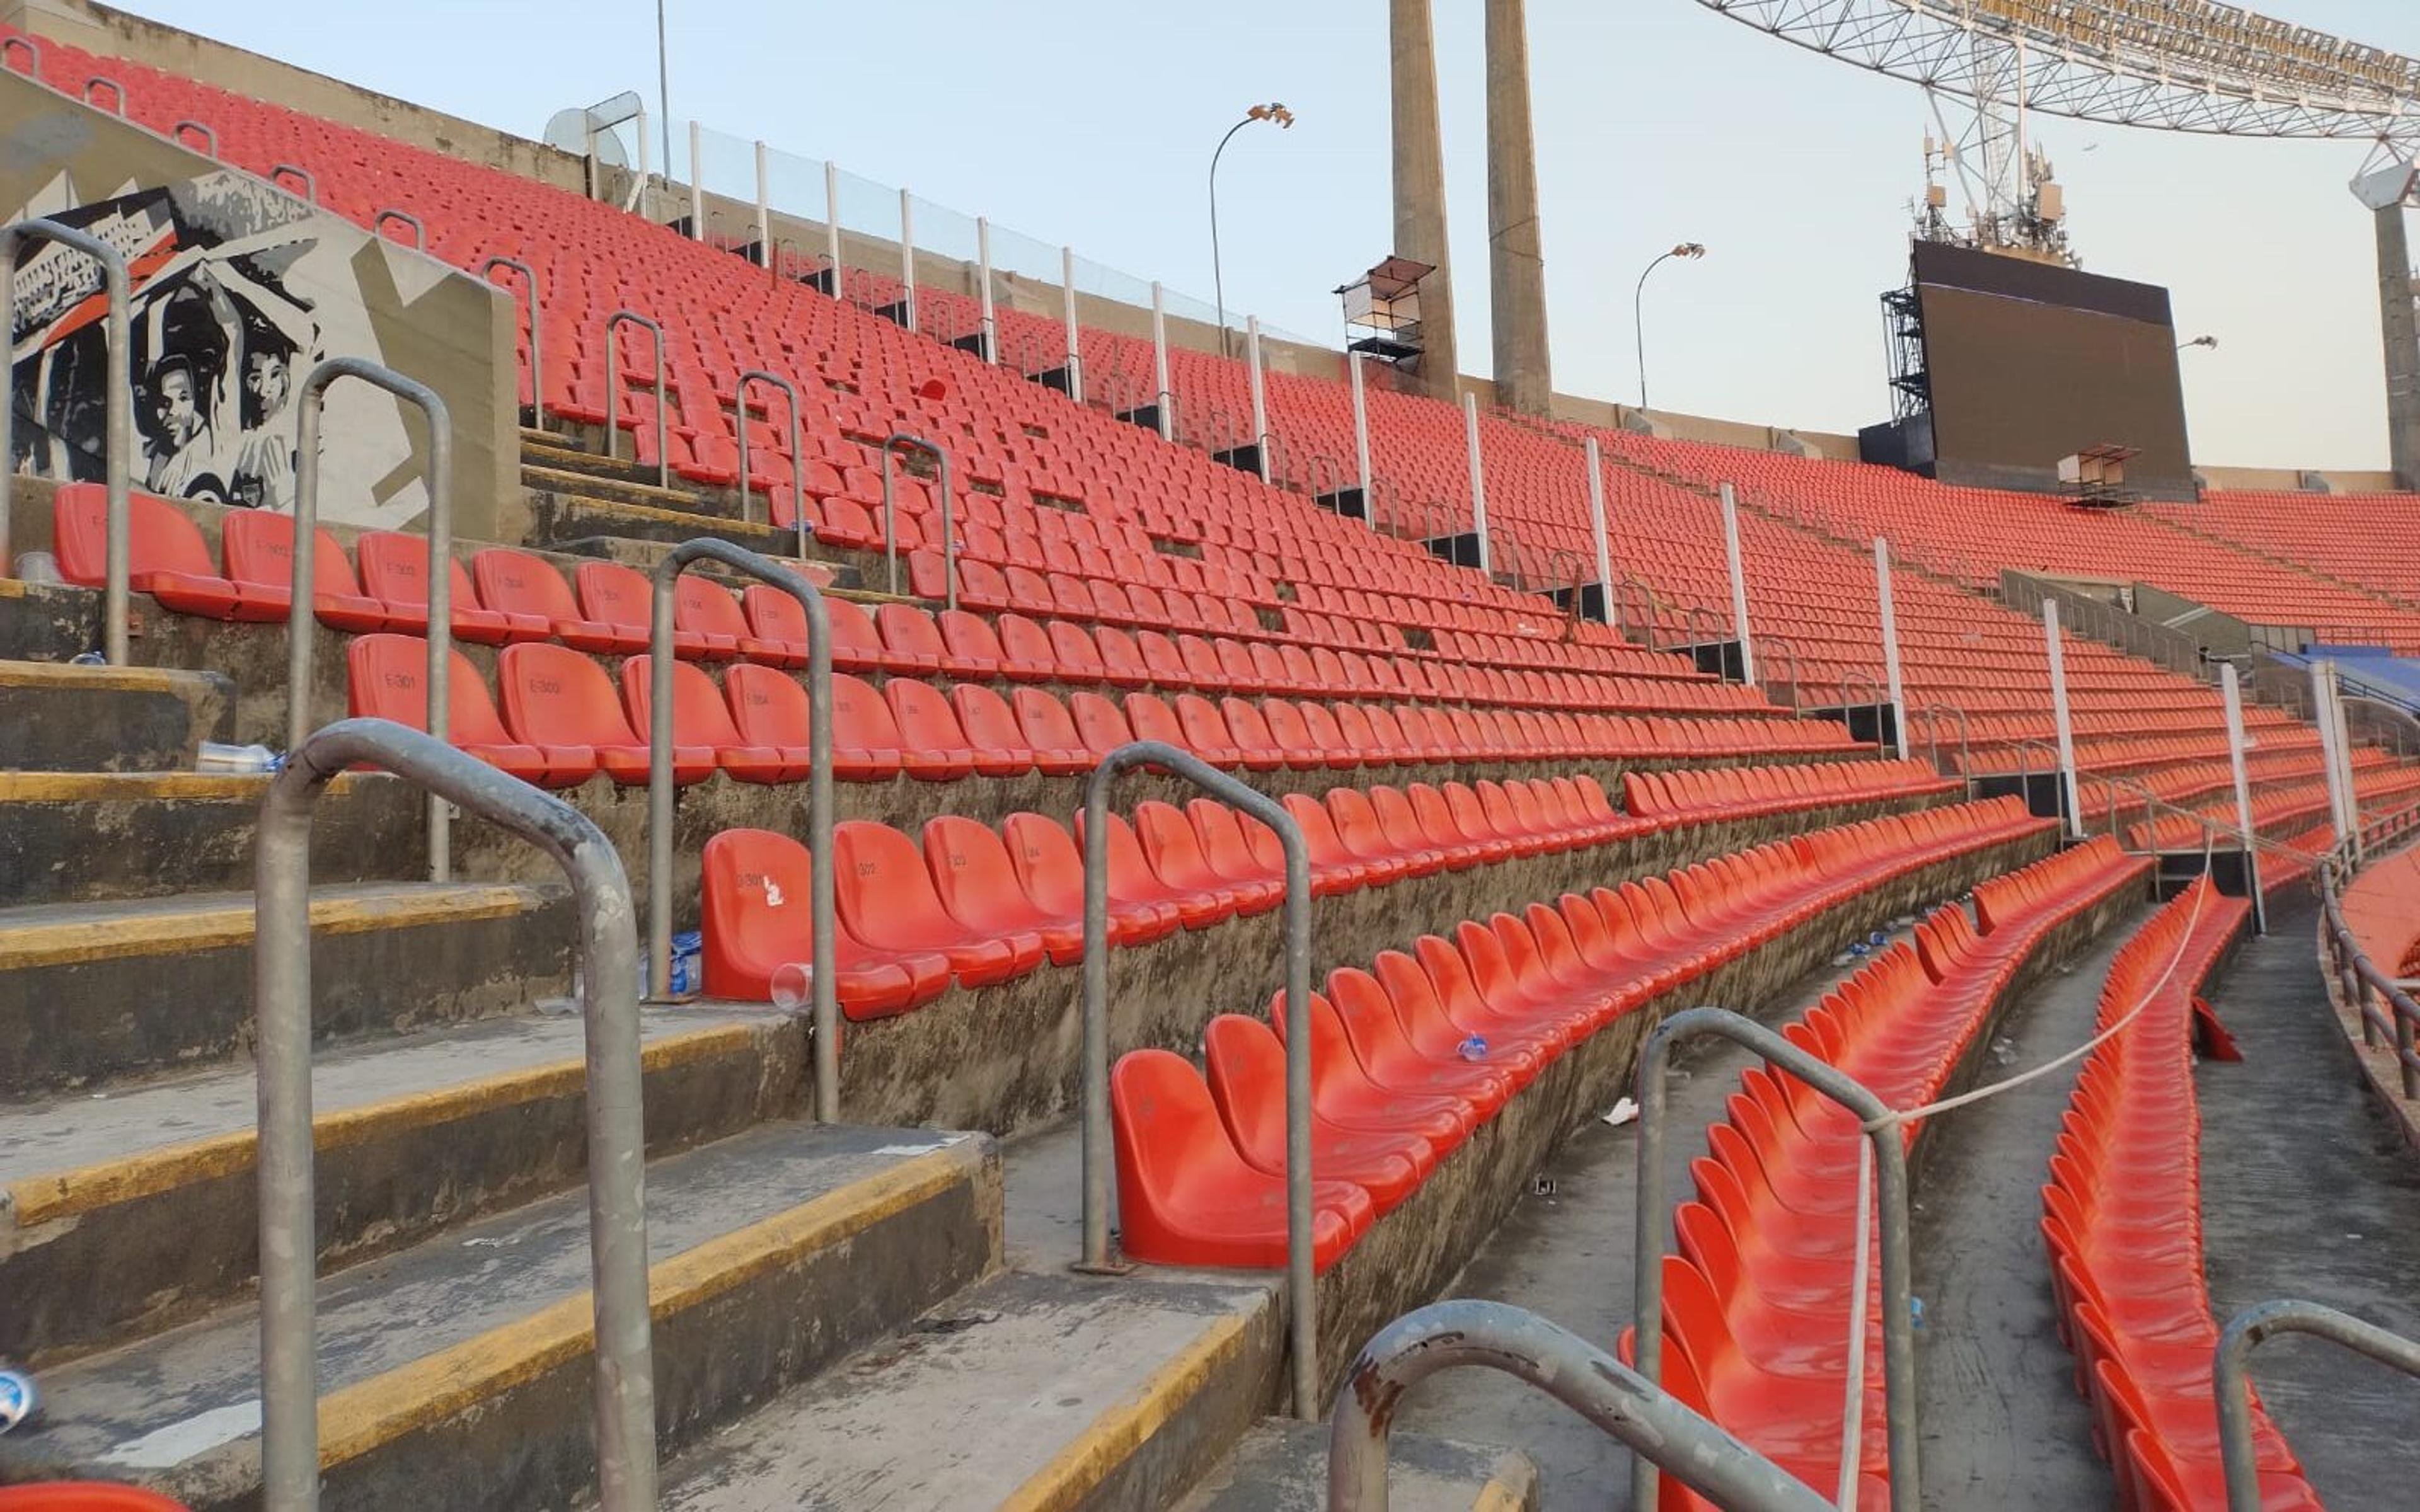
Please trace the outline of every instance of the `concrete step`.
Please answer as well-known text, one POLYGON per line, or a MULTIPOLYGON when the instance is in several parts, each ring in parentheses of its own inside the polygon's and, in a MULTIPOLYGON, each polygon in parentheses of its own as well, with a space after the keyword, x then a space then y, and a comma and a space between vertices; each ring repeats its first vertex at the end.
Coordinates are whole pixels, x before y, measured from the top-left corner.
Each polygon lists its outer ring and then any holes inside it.
POLYGON ((1018 1269, 964 1292, 864 1351, 707 1438, 668 1466, 661 1506, 685 1512, 790 1512, 799 1508, 1151 1507, 1169 1505, 1274 1404, 1283 1348, 1280 1304, 1270 1282, 1251 1274, 1109 1279, 1018 1269))
POLYGON ((795 551, 797 532, 764 523, 746 523, 735 517, 701 512, 696 500, 685 498, 671 503, 644 503, 599 497, 588 492, 534 488, 527 498, 528 521, 520 533, 525 543, 535 548, 591 555, 599 553, 581 549, 582 543, 601 539, 635 539, 675 544, 701 536, 723 539, 767 555, 781 556, 795 551))
MULTIPOLYGON (((999 1261, 1000 1197, 998 1149, 980 1135, 779 1122, 651 1165, 647 1177, 656 1399, 667 1454, 923 1313, 976 1281, 999 1261)), ((318 1309, 320 1448, 327 1504, 367 1512, 440 1507, 464 1512, 566 1505, 593 1486, 590 1263, 585 1190, 573 1190, 322 1279, 318 1309)), ((38 1421, 0 1439, 0 1483, 57 1474, 140 1480, 206 1512, 258 1504, 257 1310, 247 1302, 156 1338, 44 1373, 45 1411, 38 1421)))
MULTIPOLYGON (((1328 1430, 1326 1424, 1270 1418, 1255 1426, 1224 1461, 1175 1504, 1171 1512, 1319 1512, 1327 1505, 1328 1430)), ((1542 1504, 1537 1468, 1524 1453, 1397 1433, 1389 1439, 1389 1506, 1404 1512, 1534 1512, 1542 1504)))
MULTIPOLYGON (((0 827, 0 910, 28 905, 132 899, 246 888, 254 874, 253 841, 267 776, 187 772, 0 772, 0 805, 8 818, 0 827)), ((392 779, 347 773, 336 778, 316 806, 312 836, 312 876, 320 885, 426 876, 424 801, 417 790, 392 779)))
POLYGON ((520 448, 521 464, 525 470, 578 473, 585 476, 655 487, 659 486, 657 468, 641 464, 629 455, 629 442, 621 442, 622 456, 611 457, 573 438, 552 433, 532 433, 524 429, 520 448))
POLYGON ((686 484, 658 485, 652 469, 638 469, 625 463, 607 463, 604 458, 566 453, 559 458, 566 466, 538 465, 525 458, 520 472, 524 486, 535 490, 563 492, 613 501, 704 514, 721 514, 721 501, 686 484))
POLYGON ((61 662, 85 651, 97 649, 101 639, 101 594, 62 584, 30 583, 0 573, 0 657, 61 662))
MULTIPOLYGON (((106 1094, 0 1105, 0 1358, 43 1360, 99 1347, 172 1323, 243 1292, 256 1275, 255 1165, 256 1075, 246 1063, 106 1094)), ((349 1262, 580 1180, 585 1168, 583 1025, 569 1012, 528 1012, 325 1052, 314 1067, 319 1252, 323 1262, 349 1262)), ((765 1008, 650 1010, 643 1012, 646 1131, 651 1151, 668 1152, 795 1113, 801 1103, 807 1041, 803 1022, 765 1008)))
POLYGON ((233 684, 219 672, 80 665, 63 661, 0 661, 0 770, 126 772, 191 767, 200 742, 227 739, 233 729, 233 684))
MULTIPOLYGON (((48 903, 0 909, 0 1098, 93 1086, 226 1058, 247 1044, 252 1018, 254 902, 250 893, 226 892, 116 901, 48 903)), ((554 885, 382 883, 338 884, 313 890, 313 1011, 318 1035, 333 1039, 491 1016, 567 990, 573 920, 567 889, 554 885)))

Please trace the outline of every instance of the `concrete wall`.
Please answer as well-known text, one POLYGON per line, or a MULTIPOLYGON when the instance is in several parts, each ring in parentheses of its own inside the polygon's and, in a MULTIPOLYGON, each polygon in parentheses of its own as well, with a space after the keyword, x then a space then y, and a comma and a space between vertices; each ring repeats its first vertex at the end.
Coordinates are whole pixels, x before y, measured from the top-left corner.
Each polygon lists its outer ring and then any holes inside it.
MULTIPOLYGON (((298 392, 303 377, 319 359, 348 354, 370 358, 431 386, 445 402, 453 421, 455 530, 469 538, 491 534, 501 501, 519 486, 514 304, 506 295, 480 281, 110 115, 74 102, 13 72, 0 73, 0 217, 56 216, 119 244, 133 261, 134 483, 154 492, 291 509, 298 392), (268 356, 259 393, 246 380, 268 356)), ((90 261, 54 244, 29 252, 17 275, 20 415, 17 465, 39 477, 100 477, 102 426, 100 326, 84 299, 99 285, 90 261)), ((399 529, 422 520, 427 505, 421 422, 381 391, 350 380, 329 389, 322 428, 320 512, 328 520, 399 529)))

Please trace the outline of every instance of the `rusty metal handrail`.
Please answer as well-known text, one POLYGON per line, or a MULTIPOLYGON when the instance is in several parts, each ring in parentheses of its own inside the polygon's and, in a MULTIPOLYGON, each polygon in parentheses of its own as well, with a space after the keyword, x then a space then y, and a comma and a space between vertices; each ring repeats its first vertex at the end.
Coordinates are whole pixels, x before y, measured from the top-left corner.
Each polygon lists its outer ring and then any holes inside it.
POLYGON ((378 765, 541 847, 569 873, 580 929, 574 978, 585 1031, 585 1107, 595 1361, 593 1396, 600 1504, 613 1512, 638 1512, 657 1506, 656 1428, 643 1180, 643 1083, 633 914, 626 872, 613 844, 581 811, 433 736, 390 721, 352 717, 322 728, 298 744, 269 785, 260 809, 256 841, 254 971, 257 1075, 262 1502, 269 1512, 314 1512, 319 1502, 309 867, 313 809, 333 778, 360 764, 378 765))
POLYGON ((652 337, 659 461, 659 486, 669 488, 668 407, 666 381, 666 343, 663 329, 656 320, 628 308, 618 308, 605 318, 603 334, 606 356, 605 433, 606 455, 611 460, 618 455, 620 384, 617 329, 624 324, 635 325, 647 331, 652 337))
POLYGON ((1300 825, 1280 801, 1171 744, 1145 741, 1126 744, 1105 755, 1088 781, 1084 823, 1084 941, 1082 962, 1082 1270, 1113 1270, 1109 1217, 1114 1162, 1109 1107, 1108 794, 1117 776, 1135 767, 1156 767, 1204 791, 1268 825, 1279 836, 1284 858, 1284 912, 1287 1288, 1292 1406, 1298 1419, 1316 1420, 1318 1382, 1312 1177, 1311 884, 1307 842, 1300 825))

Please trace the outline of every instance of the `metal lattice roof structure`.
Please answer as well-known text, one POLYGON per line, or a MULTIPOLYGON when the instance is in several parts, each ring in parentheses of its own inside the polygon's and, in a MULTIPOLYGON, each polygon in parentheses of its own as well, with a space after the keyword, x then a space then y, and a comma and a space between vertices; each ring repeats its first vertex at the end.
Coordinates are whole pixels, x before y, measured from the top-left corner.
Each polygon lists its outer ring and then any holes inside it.
POLYGON ((2408 159, 2420 145, 2420 61, 2209 0, 1697 0, 1708 8, 1810 50, 1943 92, 1985 101, 2009 100, 2016 79, 2024 107, 2088 120, 2207 134, 2361 141, 2408 159))

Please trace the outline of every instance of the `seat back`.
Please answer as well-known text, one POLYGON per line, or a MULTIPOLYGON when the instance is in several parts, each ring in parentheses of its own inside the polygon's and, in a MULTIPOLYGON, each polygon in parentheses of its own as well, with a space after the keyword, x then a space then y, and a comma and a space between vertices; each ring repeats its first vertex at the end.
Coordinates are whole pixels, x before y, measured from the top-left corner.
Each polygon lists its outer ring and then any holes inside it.
MULTIPOLYGON (((367 594, 395 606, 427 606, 427 598, 429 542, 427 536, 387 532, 363 533, 356 541, 361 584, 367 594)), ((449 560, 451 609, 483 608, 470 577, 458 560, 449 560)))
POLYGON ((712 995, 759 1001, 768 997, 771 975, 783 963, 813 961, 811 905, 812 856, 806 846, 785 835, 760 829, 724 829, 707 840, 703 852, 701 887, 704 991, 712 995))
POLYGON ((1083 857, 1069 829, 1047 816, 1026 810, 1009 815, 1001 828, 1021 887, 1042 908, 1063 917, 1080 917, 1083 905, 1083 857))
MULTIPOLYGON (((427 729, 427 700, 426 686, 427 641, 422 638, 390 633, 376 633, 356 637, 347 645, 349 715, 389 719, 420 731, 427 729)), ((517 744, 502 723, 483 678, 460 650, 451 651, 447 693, 449 712, 448 740, 467 746, 517 744)))
MULTIPOLYGON (((709 674, 692 663, 675 660, 673 666, 673 739, 675 746, 737 747, 749 744, 737 728, 723 692, 709 674)), ((633 732, 640 733, 642 745, 652 741, 652 657, 644 654, 628 656, 620 664, 619 680, 624 708, 633 732)))
POLYGON ((475 553, 472 563, 472 576, 483 605, 500 611, 535 614, 550 621, 583 619, 568 584, 552 564, 535 555, 504 548, 489 548, 475 553))
MULTIPOLYGON (((237 510, 228 512, 222 520, 222 558, 227 579, 241 583, 286 588, 291 585, 295 521, 291 515, 263 510, 237 510)), ((346 552, 329 531, 321 527, 316 531, 313 562, 314 594, 359 597, 362 592, 346 552)))
POLYGON ((905 748, 900 730, 886 700, 861 677, 836 672, 832 678, 833 743, 836 748, 874 751, 897 751, 905 748))
POLYGON ((1286 1143, 1285 1050, 1268 1025, 1240 1014, 1216 1015, 1203 1032, 1203 1058, 1208 1088, 1228 1136, 1249 1163, 1269 1171, 1284 1169, 1286 1143))
POLYGON ((724 586, 694 572, 685 572, 675 579, 675 625, 677 629, 702 634, 726 636, 734 639, 753 634, 738 602, 724 586))
MULTIPOLYGON (((644 574, 621 563, 598 561, 581 563, 574 575, 578 601, 584 618, 645 636, 651 633, 652 583, 644 574)), ((365 560, 364 567, 365 581, 369 568, 365 560)))
POLYGON ((769 667, 737 662, 725 672, 723 691, 733 725, 740 738, 737 743, 777 748, 805 748, 811 741, 812 713, 807 690, 796 680, 769 667))
POLYGON ((524 743, 545 746, 627 748, 643 744, 627 720, 612 682, 600 667, 587 656, 559 645, 533 641, 506 646, 499 656, 499 691, 504 723, 524 743))
MULTIPOLYGON (((130 495, 128 545, 131 573, 173 572, 212 577, 219 576, 198 525, 169 501, 136 490, 130 495)), ((100 484, 71 484, 60 486, 54 495, 54 552, 63 579, 79 586, 101 587, 106 581, 107 495, 100 484)))

